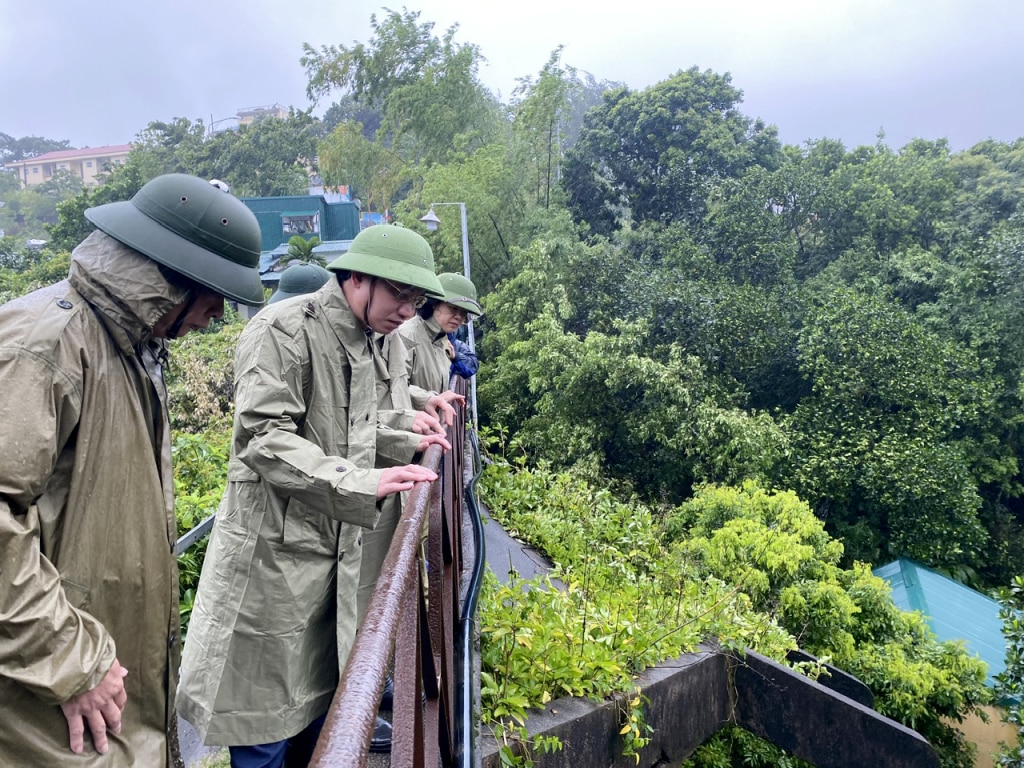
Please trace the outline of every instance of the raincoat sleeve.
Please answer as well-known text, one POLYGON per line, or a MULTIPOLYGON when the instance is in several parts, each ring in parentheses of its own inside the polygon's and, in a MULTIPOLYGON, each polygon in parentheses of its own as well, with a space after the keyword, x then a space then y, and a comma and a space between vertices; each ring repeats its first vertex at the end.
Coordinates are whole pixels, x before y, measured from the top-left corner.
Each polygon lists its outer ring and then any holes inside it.
MULTIPOLYGON (((236 413, 235 442, 238 459, 282 496, 294 498, 321 511, 337 521, 373 528, 378 515, 376 491, 384 470, 358 467, 346 458, 325 453, 320 446, 299 435, 299 425, 305 421, 308 407, 304 391, 305 347, 273 325, 252 326, 240 339, 235 360, 235 405, 236 413)), ((334 442, 345 444, 345 414, 341 413, 337 435, 324 437, 334 442)), ((350 408, 369 404, 347 403, 350 408)))
POLYGON ((115 644, 106 629, 96 618, 69 603, 57 569, 41 552, 38 510, 34 505, 54 470, 60 452, 77 425, 81 402, 76 383, 33 354, 0 349, 0 502, 0 675, 18 682, 47 702, 58 704, 97 686, 115 660, 115 644))
POLYGON ((437 393, 424 389, 416 385, 410 384, 409 389, 413 408, 417 410, 423 410, 429 399, 439 393, 437 393))
MULTIPOLYGON (((402 466, 412 463, 422 437, 415 433, 397 428, 392 428, 379 422, 376 435, 377 445, 377 454, 376 463, 377 467, 402 466)), ((379 412, 379 414, 402 414, 413 412, 393 411, 379 412)))
POLYGON ((476 373, 478 369, 478 359, 476 355, 470 348, 468 344, 449 334, 449 338, 453 345, 455 352, 455 356, 450 367, 450 373, 465 379, 472 378, 476 373))

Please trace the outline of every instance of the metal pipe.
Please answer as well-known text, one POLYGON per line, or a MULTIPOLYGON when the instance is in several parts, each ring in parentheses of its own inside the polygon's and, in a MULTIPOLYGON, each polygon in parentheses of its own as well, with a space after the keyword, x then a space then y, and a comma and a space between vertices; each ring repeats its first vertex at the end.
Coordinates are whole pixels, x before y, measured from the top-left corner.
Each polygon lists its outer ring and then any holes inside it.
POLYGON ((461 613, 455 651, 457 658, 454 715, 456 719, 456 757, 459 768, 475 768, 476 726, 473 710, 472 686, 475 679, 473 663, 475 615, 486 562, 485 542, 482 522, 475 494, 475 485, 482 471, 478 441, 475 431, 469 431, 470 439, 473 446, 474 474, 467 488, 466 496, 469 508, 475 552, 473 567, 461 613))

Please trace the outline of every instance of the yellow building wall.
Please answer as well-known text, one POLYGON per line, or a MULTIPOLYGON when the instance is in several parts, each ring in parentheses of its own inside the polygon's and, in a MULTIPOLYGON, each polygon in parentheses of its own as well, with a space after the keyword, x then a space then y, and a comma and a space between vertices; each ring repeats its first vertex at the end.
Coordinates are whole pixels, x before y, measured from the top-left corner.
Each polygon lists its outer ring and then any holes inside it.
POLYGON ((989 723, 984 723, 978 715, 973 715, 956 726, 964 733, 967 740, 977 745, 977 753, 975 761, 975 768, 995 768, 996 763, 992 755, 998 752, 1000 741, 1012 744, 1016 739, 1016 729, 1012 726, 1003 722, 1001 718, 1002 710, 994 705, 980 708, 988 715, 989 723))

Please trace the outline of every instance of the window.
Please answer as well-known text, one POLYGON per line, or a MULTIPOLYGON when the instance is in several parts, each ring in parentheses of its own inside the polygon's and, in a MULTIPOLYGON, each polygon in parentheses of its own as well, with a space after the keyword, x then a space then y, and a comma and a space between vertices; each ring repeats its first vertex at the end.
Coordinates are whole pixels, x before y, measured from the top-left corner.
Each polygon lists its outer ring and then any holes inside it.
POLYGON ((93 161, 89 160, 90 161, 86 161, 86 167, 91 168, 93 167, 93 161))
POLYGON ((67 165, 63 163, 61 163, 58 165, 58 169, 62 170, 66 170, 67 169, 67 165))
POLYGON ((40 169, 39 168, 38 166, 34 166, 33 168, 32 166, 32 173, 34 174, 38 174, 40 169))
POLYGON ((286 212, 281 214, 282 224, 282 233, 289 235, 306 235, 319 234, 320 230, 318 212, 311 212, 286 212))

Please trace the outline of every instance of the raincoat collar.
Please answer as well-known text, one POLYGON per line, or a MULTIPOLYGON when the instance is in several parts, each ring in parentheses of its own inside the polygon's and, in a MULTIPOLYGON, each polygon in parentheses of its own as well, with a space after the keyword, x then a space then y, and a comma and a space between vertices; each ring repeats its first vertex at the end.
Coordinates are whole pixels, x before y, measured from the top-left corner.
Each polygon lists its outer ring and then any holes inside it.
POLYGON ((432 314, 430 317, 423 320, 425 328, 429 331, 432 342, 435 342, 446 336, 446 332, 442 330, 440 325, 432 314))

